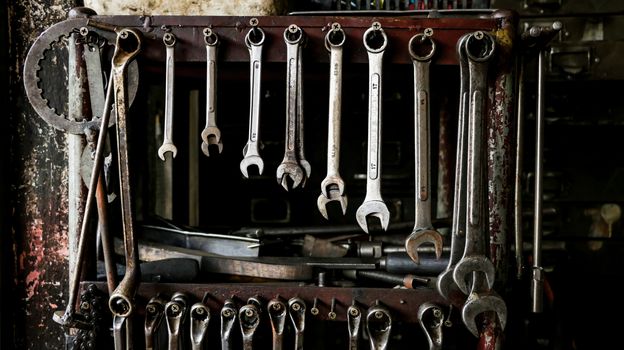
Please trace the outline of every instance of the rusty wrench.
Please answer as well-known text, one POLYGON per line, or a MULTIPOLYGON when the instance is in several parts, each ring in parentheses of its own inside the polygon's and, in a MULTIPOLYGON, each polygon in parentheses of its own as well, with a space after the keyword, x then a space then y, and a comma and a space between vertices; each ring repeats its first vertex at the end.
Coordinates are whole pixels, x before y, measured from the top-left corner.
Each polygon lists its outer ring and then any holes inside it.
POLYGON ((223 147, 221 139, 221 133, 216 124, 216 86, 217 64, 217 48, 219 41, 218 35, 210 28, 205 28, 203 31, 205 45, 207 58, 206 77, 206 122, 205 127, 201 134, 202 141, 201 150, 206 156, 210 156, 209 149, 209 145, 217 145, 218 149, 218 154, 222 152, 223 147))
POLYGON ((175 293, 172 297, 170 302, 165 305, 165 317, 168 329, 168 350, 176 350, 181 347, 183 332, 183 325, 188 313, 188 298, 182 293, 175 293))
POLYGON ((371 27, 366 30, 363 36, 364 45, 368 53, 369 67, 369 91, 368 114, 368 141, 367 164, 367 176, 366 195, 364 201, 356 212, 356 220, 361 228, 368 234, 367 216, 371 216, 379 218, 383 230, 387 229, 390 215, 388 209, 381 196, 381 165, 382 107, 382 72, 383 56, 388 40, 386 35, 379 22, 374 22, 371 27), (374 39, 381 38, 381 42, 374 39))
POLYGON ((192 348, 192 350, 201 350, 205 341, 208 327, 211 317, 209 308, 202 302, 199 302, 192 305, 190 311, 190 337, 192 348))
POLYGON ((302 42, 298 47, 298 58, 299 56, 297 67, 297 111, 296 121, 297 127, 296 140, 298 161, 300 166, 304 172, 304 176, 301 184, 302 189, 311 175, 311 164, 305 159, 304 142, 304 107, 303 100, 304 102, 303 83, 303 46, 305 42, 305 36, 302 42))
POLYGON ((222 308, 220 313, 221 317, 221 327, 220 331, 221 339, 221 350, 232 350, 232 345, 231 336, 233 328, 237 318, 237 311, 236 306, 231 299, 227 299, 224 304, 222 308))
POLYGON ((347 197, 344 193, 345 184, 339 173, 341 118, 342 69, 343 45, 346 40, 346 36, 339 23, 333 23, 332 28, 325 37, 325 45, 330 53, 330 72, 329 105, 328 140, 327 163, 327 174, 325 178, 321 183, 321 193, 317 200, 318 209, 325 219, 329 219, 326 206, 331 201, 338 201, 342 207, 343 216, 346 212, 347 204, 347 197))
POLYGON ((347 319, 349 338, 349 350, 358 350, 358 344, 360 328, 361 320, 362 313, 358 306, 357 307, 354 302, 347 310, 347 319))
POLYGON ((165 306, 165 301, 159 294, 149 300, 145 310, 144 330, 145 338, 145 350, 153 350, 156 346, 154 340, 154 336, 157 331, 161 325, 164 314, 165 306))
POLYGON ((442 343, 443 335, 442 328, 444 321, 444 315, 440 307, 430 302, 421 303, 417 314, 419 323, 427 338, 429 346, 429 350, 442 350, 442 343))
POLYGON ((371 350, 384 350, 388 348, 388 342, 390 337, 392 325, 392 318, 389 310, 384 306, 376 302, 376 304, 368 309, 366 317, 366 331, 369 337, 371 350))
POLYGON ((271 325, 272 331, 272 350, 281 350, 283 345, 283 339, 286 317, 287 309, 285 303, 278 298, 270 300, 267 307, 271 325))
POLYGON ((431 217, 431 187, 430 154, 430 95, 429 72, 431 60, 436 51, 435 41, 431 37, 434 31, 430 28, 426 28, 423 34, 416 34, 409 41, 408 49, 413 62, 414 72, 415 134, 415 192, 417 193, 415 203, 415 224, 412 232, 405 241, 406 251, 414 262, 419 263, 417 248, 424 243, 432 243, 435 249, 436 257, 441 258, 443 243, 442 235, 433 228, 431 217))
POLYGON ((175 60, 174 54, 174 50, 176 42, 176 37, 171 33, 165 33, 163 37, 163 41, 166 47, 165 98, 165 108, 164 115, 165 119, 163 144, 159 147, 158 154, 163 162, 165 159, 165 153, 170 152, 172 153, 172 157, 175 158, 177 154, 177 149, 173 142, 173 121, 174 99, 175 60))
POLYGON ((295 331, 295 350, 302 350, 304 343, 305 318, 306 308, 306 304, 301 298, 297 297, 292 297, 288 302, 289 315, 294 327, 295 331))
POLYGON ((260 309, 257 304, 250 299, 247 304, 240 308, 239 313, 239 323, 242 335, 243 343, 243 350, 253 350, 253 338, 256 330, 260 322, 260 309))

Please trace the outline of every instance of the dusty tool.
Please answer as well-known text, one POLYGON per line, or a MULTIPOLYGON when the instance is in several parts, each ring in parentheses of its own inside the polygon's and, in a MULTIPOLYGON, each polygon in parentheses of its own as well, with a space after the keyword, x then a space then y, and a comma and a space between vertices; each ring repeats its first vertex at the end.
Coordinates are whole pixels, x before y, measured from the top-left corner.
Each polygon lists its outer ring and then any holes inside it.
POLYGON ((238 312, 235 304, 231 299, 227 299, 224 304, 222 308, 220 313, 221 317, 221 326, 220 330, 221 342, 221 350, 232 350, 232 330, 236 321, 238 312))
POLYGON ((379 22, 374 22, 371 27, 366 30, 363 36, 364 45, 368 53, 369 67, 369 91, 368 114, 368 141, 367 164, 367 176, 366 195, 364 201, 356 213, 356 219, 362 230, 368 233, 367 217, 371 216, 379 219, 383 230, 387 229, 390 215, 388 209, 381 196, 381 168, 382 102, 382 71, 383 55, 388 42, 387 37, 379 22))
POLYGON ((393 274, 387 272, 381 271, 355 270, 343 270, 343 275, 348 278, 353 279, 366 279, 380 282, 395 286, 401 286, 409 289, 413 289, 419 286, 427 285, 430 281, 430 278, 420 277, 409 274, 405 275, 393 274))
POLYGON ((295 350, 302 350, 304 342, 305 319, 306 305, 302 299, 298 297, 293 297, 288 301, 288 305, 289 315, 294 327, 295 331, 295 350))
POLYGON ((168 335, 168 350, 176 350, 180 348, 183 341, 183 328, 186 317, 188 314, 188 298, 182 293, 175 293, 170 300, 165 306, 165 317, 167 325, 168 335))
POLYGON ((203 345, 206 340, 206 336, 210 319, 211 319, 210 310, 203 302, 199 302, 192 305, 190 311, 190 337, 192 348, 192 350, 199 350, 203 349, 203 345))
POLYGON ((165 107, 164 116, 165 120, 164 125, 164 140, 158 151, 159 156, 164 162, 165 158, 165 153, 170 152, 172 153, 172 157, 175 158, 177 154, 177 149, 173 142, 173 123, 174 101, 174 90, 175 68, 175 59, 174 52, 176 41, 176 37, 171 33, 165 33, 163 37, 163 41, 166 47, 166 70, 165 75, 166 79, 165 84, 165 107))
POLYGON ((343 46, 346 40, 346 36, 339 23, 333 23, 331 29, 325 37, 325 45, 330 53, 329 115, 328 130, 327 175, 321 183, 321 193, 317 200, 317 205, 319 210, 325 219, 328 219, 327 204, 332 201, 338 201, 342 207, 343 216, 346 212, 348 197, 344 194, 345 184, 339 173, 340 153, 341 120, 342 68, 343 46))
POLYGON ((257 304, 254 300, 248 300, 247 304, 240 308, 239 313, 239 323, 242 335, 243 343, 243 350, 253 350, 253 338, 256 330, 260 322, 260 309, 257 304))
MULTIPOLYGON (((462 320, 466 327, 475 337, 479 337, 480 333, 480 329, 477 325, 476 320, 477 316, 484 313, 495 313, 501 328, 504 330, 506 324, 507 314, 507 308, 503 299, 491 289, 490 291, 481 293, 471 293, 465 303, 462 309, 462 320)), ((479 279, 483 280, 483 278, 475 277, 475 280, 479 279)))
POLYGON ((437 257, 441 257, 443 242, 442 237, 439 232, 434 229, 432 223, 431 193, 430 148, 430 98, 429 69, 431 61, 436 51, 435 41, 431 37, 434 31, 430 28, 426 28, 423 34, 414 35, 409 41, 408 50, 412 59, 414 71, 415 137, 415 192, 417 193, 415 201, 415 224, 412 232, 405 241, 406 251, 415 262, 419 262, 417 249, 421 244, 430 243, 434 245, 437 257))
POLYGON ((284 39, 287 49, 287 73, 286 77, 287 81, 286 108, 286 129, 284 158, 278 167, 276 172, 277 182, 280 183, 285 190, 289 191, 288 180, 290 178, 293 189, 299 186, 303 181, 305 174, 299 163, 296 152, 297 144, 297 101, 299 81, 300 79, 299 75, 300 45, 302 44, 304 35, 301 28, 293 24, 288 27, 284 32, 284 39))
POLYGON ((349 339, 349 350, 357 350, 358 348, 359 335, 360 331, 361 318, 362 314, 360 308, 356 305, 354 301, 347 310, 347 320, 349 339))
POLYGON ((443 337, 442 327, 444 322, 444 313, 440 307, 430 302, 426 302, 421 304, 418 310, 418 321, 427 338, 429 346, 429 350, 441 350, 443 337))
POLYGON ((305 147, 304 136, 305 132, 304 123, 304 105, 303 72, 303 47, 305 43, 305 35, 302 42, 298 47, 298 58, 299 56, 297 67, 297 99, 296 108, 297 112, 296 121, 297 128, 296 139, 297 154, 299 165, 304 171, 304 176, 301 185, 302 189, 311 175, 311 165, 305 158, 305 147))
POLYGON ((161 324, 163 319, 165 308, 165 301, 160 294, 150 299, 150 300, 146 306, 145 313, 144 327, 145 341, 145 346, 146 350, 152 350, 156 348, 154 336, 161 324))
POLYGON ((383 350, 387 349, 392 327, 392 318, 389 310, 377 301, 376 304, 368 309, 366 317, 366 331, 369 338, 371 350, 383 350))
POLYGON ((205 28, 203 31, 207 57, 206 86, 206 122, 205 127, 201 134, 202 141, 201 149, 206 156, 210 156, 209 149, 209 145, 216 145, 220 154, 223 148, 221 137, 221 133, 216 124, 216 86, 217 64, 217 47, 219 43, 219 36, 210 28, 205 28))
POLYGON ((272 350, 281 350, 283 345, 283 340, 286 317, 287 309, 286 304, 280 299, 276 297, 268 302, 267 308, 270 320, 272 332, 272 350))
POLYGON ((244 177, 248 179, 248 167, 254 165, 258 168, 258 172, 261 176, 264 168, 264 164, 259 152, 261 147, 260 134, 260 111, 261 89, 262 51, 265 35, 263 30, 254 25, 245 38, 245 43, 249 51, 250 57, 250 110, 248 139, 243 151, 243 159, 240 164, 240 169, 244 177))

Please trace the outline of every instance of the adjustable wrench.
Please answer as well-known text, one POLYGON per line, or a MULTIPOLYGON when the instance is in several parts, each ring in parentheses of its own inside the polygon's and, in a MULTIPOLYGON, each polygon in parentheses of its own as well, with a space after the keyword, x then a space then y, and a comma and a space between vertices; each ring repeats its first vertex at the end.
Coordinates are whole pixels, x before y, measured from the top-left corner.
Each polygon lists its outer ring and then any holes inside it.
POLYGON ((153 350, 156 346, 154 340, 154 336, 157 331, 161 325, 164 314, 165 306, 165 300, 159 295, 152 297, 146 306, 145 313, 144 329, 145 339, 145 350, 153 350))
POLYGON ((256 330, 260 322, 260 310, 256 304, 256 303, 250 301, 250 302, 239 309, 239 323, 242 335, 243 343, 243 350, 253 350, 253 338, 256 330))
POLYGON ((165 33, 163 37, 163 41, 166 47, 166 70, 165 74, 166 78, 165 85, 165 111, 164 140, 158 151, 159 158, 164 161, 166 152, 171 152, 174 159, 177 154, 177 149, 172 140, 173 128, 174 91, 175 67, 174 49, 176 42, 176 37, 171 33, 165 33))
POLYGON ((325 219, 328 219, 326 204, 332 201, 338 201, 342 207, 343 216, 346 212, 347 204, 347 197, 344 193, 345 184, 339 173, 340 141, 341 127, 341 103, 342 81, 342 68, 343 46, 346 39, 346 36, 339 23, 333 23, 332 28, 325 37, 325 45, 330 53, 330 73, 329 106, 328 141, 327 164, 327 174, 325 178, 321 183, 321 195, 318 196, 317 205, 319 210, 325 219))
POLYGON ((222 308, 220 313, 221 317, 221 328, 220 332, 221 338, 221 350, 232 350, 232 345, 231 336, 232 330, 237 318, 237 311, 236 306, 232 300, 227 299, 224 304, 222 308))
POLYGON ((406 251, 415 263, 419 263, 417 248, 424 243, 432 243, 435 248, 436 256, 439 260, 442 253, 443 240, 441 235, 433 227, 431 219, 431 189, 430 156, 430 114, 429 67, 436 50, 435 42, 431 37, 434 31, 428 27, 424 33, 415 35, 410 39, 408 47, 412 59, 414 70, 415 132, 415 192, 417 193, 415 203, 415 224, 412 232, 405 241, 406 251))
POLYGON ((369 92, 368 115, 368 141, 367 164, 367 178, 366 195, 364 201, 356 212, 356 219, 361 228, 368 234, 367 216, 371 216, 379 218, 383 230, 387 229, 389 222, 389 212, 381 196, 381 168, 382 102, 382 71, 383 55, 388 39, 379 22, 374 22, 370 28, 366 30, 363 36, 364 46, 368 52, 369 68, 369 92), (380 37, 382 42, 377 41, 380 37))
POLYGON ((267 307, 271 325, 272 331, 272 350, 281 350, 283 345, 283 340, 284 330, 286 318, 287 309, 285 303, 276 297, 275 299, 270 300, 267 307))
POLYGON ((168 350, 178 350, 181 346, 183 331, 183 326, 187 313, 187 297, 181 293, 177 293, 172 296, 172 300, 165 305, 165 316, 168 328, 168 350))
POLYGON ((303 30, 292 23, 284 32, 284 38, 287 48, 287 76, 286 123, 285 150, 284 157, 277 169, 277 182, 281 184, 284 189, 288 191, 287 177, 291 179, 293 189, 299 186, 303 180, 305 175, 303 170, 298 162, 296 150, 297 136, 297 102, 299 81, 300 79, 299 74, 300 46, 303 41, 303 30))
POLYGON ((201 350, 205 341, 208 327, 209 323, 211 317, 209 308, 202 302, 198 302, 191 306, 190 313, 190 338, 192 346, 192 350, 201 350))
POLYGON ((298 297, 292 297, 288 302, 289 315, 294 327, 295 331, 295 350, 302 350, 304 342, 305 319, 306 305, 302 299, 298 297))
POLYGON ((262 29, 255 26, 246 34, 245 43, 249 51, 250 57, 250 111, 248 140, 243 150, 243 159, 240 164, 240 170, 244 177, 248 179, 248 167, 252 165, 257 166, 260 176, 263 171, 264 165, 263 161, 259 154, 260 146, 260 111, 261 89, 262 51, 265 35, 262 29))
POLYGON ((353 303, 347 310, 347 319, 349 338, 349 350, 358 350, 358 342, 360 329, 361 317, 361 310, 353 303))
POLYGON ((460 69, 460 87, 457 140, 455 181, 453 211, 451 233, 451 248, 448 267, 438 277, 436 286, 439 294, 448 300, 452 291, 459 291, 453 279, 453 273, 455 266, 463 254, 465 243, 466 213, 466 164, 468 112, 468 90, 469 86, 468 73, 468 64, 465 49, 465 42, 470 34, 465 34, 457 41, 457 50, 460 69))
POLYGON ((296 116, 297 130, 296 137, 298 161, 300 166, 304 171, 304 176, 301 184, 302 188, 305 186, 307 180, 311 175, 311 164, 305 159, 304 142, 304 108, 303 99, 303 73, 302 69, 303 63, 303 46, 304 42, 302 41, 298 47, 298 51, 297 80, 297 118, 296 116))
POLYGON ((201 149, 206 156, 210 156, 209 151, 209 145, 217 145, 219 154, 223 148, 221 140, 221 133, 216 124, 216 85, 217 63, 217 46, 219 42, 219 36, 209 28, 205 28, 203 31, 207 57, 206 86, 206 122, 205 127, 201 134, 202 142, 201 149))
POLYGON ((392 326, 392 318, 388 309, 377 302, 376 304, 368 309, 366 317, 366 331, 369 337, 371 350, 385 350, 387 348, 392 326))
POLYGON ((418 310, 418 320, 421 327, 425 333, 429 344, 429 350, 442 350, 442 341, 443 335, 442 328, 444 321, 444 315, 440 307, 430 302, 426 302, 421 304, 418 310))

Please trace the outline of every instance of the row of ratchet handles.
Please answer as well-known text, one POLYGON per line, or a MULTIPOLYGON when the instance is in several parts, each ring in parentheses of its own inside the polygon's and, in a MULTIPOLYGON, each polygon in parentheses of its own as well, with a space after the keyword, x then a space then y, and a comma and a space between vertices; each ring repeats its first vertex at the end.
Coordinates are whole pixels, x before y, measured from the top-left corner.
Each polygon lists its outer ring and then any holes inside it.
MULTIPOLYGON (((253 349, 255 333, 261 322, 269 321, 272 331, 272 350, 279 350, 283 348, 285 331, 294 330, 294 349, 303 350, 306 315, 318 316, 317 298, 308 312, 304 299, 293 297, 286 301, 277 296, 264 305, 258 297, 251 297, 239 309, 234 299, 226 299, 220 311, 220 328, 221 350, 231 350, 238 339, 236 323, 238 323, 243 349, 253 349), (287 327, 287 318, 290 319, 292 327, 287 327)), ((192 349, 203 349, 208 340, 208 328, 211 318, 211 311, 203 301, 190 305, 188 295, 176 291, 168 302, 161 294, 150 299, 145 309, 144 332, 146 349, 154 349, 165 348, 159 345, 161 324, 166 323, 167 337, 167 350, 183 348, 190 342, 192 349)), ((388 308, 378 301, 365 310, 354 301, 346 310, 345 317, 347 321, 349 350, 359 349, 362 327, 372 350, 387 349, 392 327, 393 319, 388 308)), ((442 309, 433 303, 425 302, 418 308, 418 321, 427 338, 430 349, 441 349, 442 342, 441 326, 445 322, 442 309)), ((335 311, 335 299, 332 299, 327 318, 335 321, 338 317, 335 311)))

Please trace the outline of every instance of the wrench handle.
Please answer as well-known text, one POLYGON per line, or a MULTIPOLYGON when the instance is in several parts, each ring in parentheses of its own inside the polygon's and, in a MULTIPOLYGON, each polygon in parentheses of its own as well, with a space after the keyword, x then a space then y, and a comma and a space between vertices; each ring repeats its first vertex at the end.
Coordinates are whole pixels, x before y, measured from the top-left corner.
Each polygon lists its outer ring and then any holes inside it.
POLYGON ((431 215, 431 202, 430 198, 431 192, 430 153, 430 115, 429 92, 429 73, 430 61, 423 61, 413 60, 414 73, 415 127, 415 172, 416 190, 417 194, 415 204, 415 229, 427 229, 432 228, 431 215))
POLYGON ((250 85, 250 109, 249 132, 248 140, 250 144, 255 145, 255 149, 257 149, 257 143, 260 138, 259 126, 260 120, 261 75, 262 67, 262 45, 251 45, 250 50, 250 78, 251 76, 250 85))
POLYGON ((342 72, 343 50, 341 46, 339 47, 331 47, 330 52, 330 73, 329 90, 330 94, 329 99, 329 112, 328 135, 328 144, 327 165, 328 175, 338 175, 340 157, 340 153, 341 119, 341 103, 342 81, 342 72))
POLYGON ((206 66, 206 83, 207 81, 206 90, 206 122, 205 127, 216 127, 216 71, 217 67, 216 54, 217 49, 215 45, 208 45, 207 43, 206 48, 207 59, 206 66))
POLYGON ((374 200, 381 200, 381 158, 382 146, 381 142, 382 126, 381 120, 382 104, 382 73, 383 51, 376 53, 368 52, 369 64, 369 88, 368 121, 368 138, 367 167, 367 184, 366 197, 365 201, 374 200))
POLYGON ((294 156, 297 130, 297 93, 299 76, 298 78, 299 54, 299 43, 287 43, 287 88, 286 111, 286 136, 285 141, 286 152, 288 153, 292 152, 294 156))
POLYGON ((174 92, 175 74, 175 65, 174 46, 166 46, 166 60, 165 83, 165 108, 164 112, 165 116, 164 135, 165 142, 168 141, 172 141, 173 125, 174 92))

